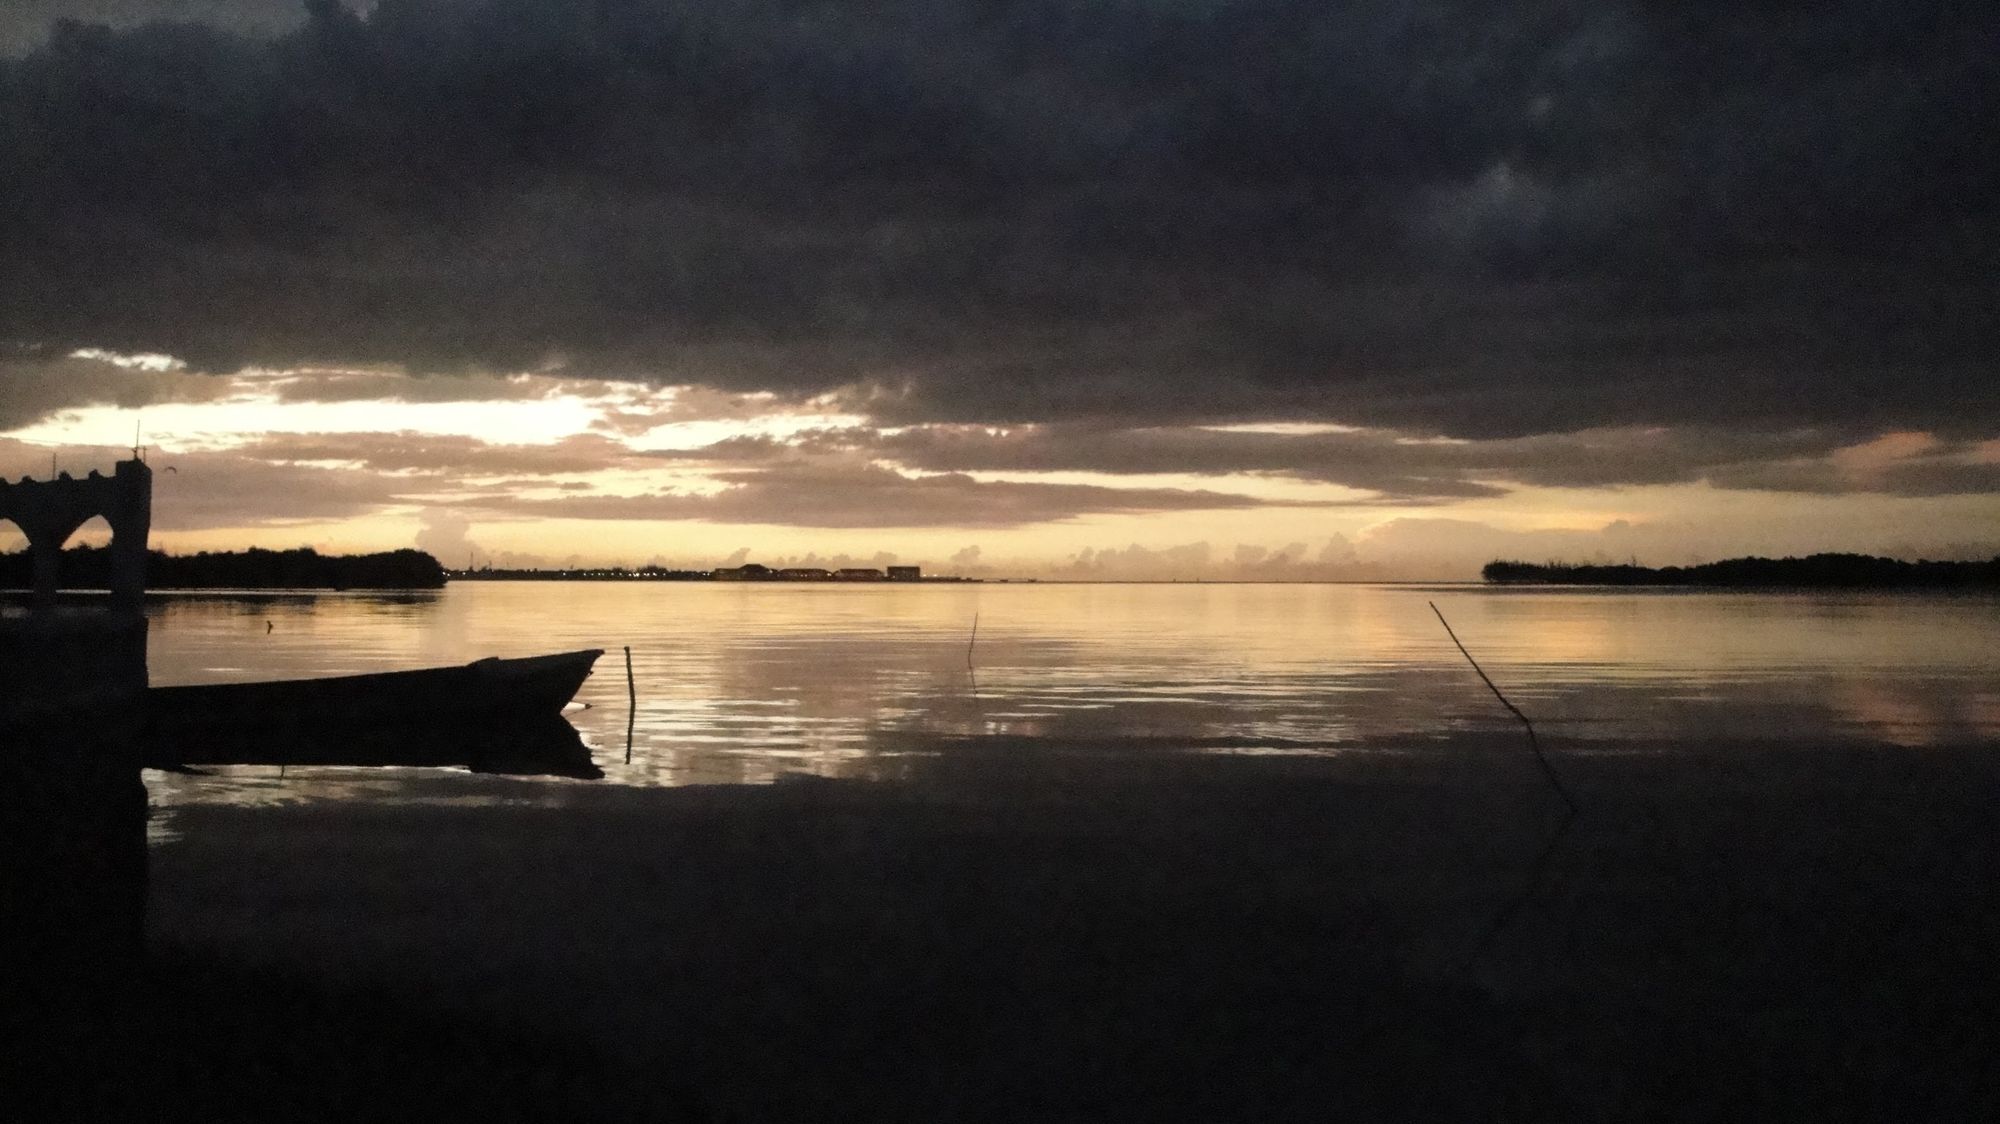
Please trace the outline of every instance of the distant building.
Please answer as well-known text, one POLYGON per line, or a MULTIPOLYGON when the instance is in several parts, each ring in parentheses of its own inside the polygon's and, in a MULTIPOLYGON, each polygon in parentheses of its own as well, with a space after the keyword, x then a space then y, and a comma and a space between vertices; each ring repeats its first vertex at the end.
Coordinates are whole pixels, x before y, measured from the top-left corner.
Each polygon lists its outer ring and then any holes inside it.
POLYGON ((771 580, 774 575, 771 569, 761 564, 751 563, 731 568, 718 568, 711 573, 714 580, 733 581, 752 581, 771 580))
POLYGON ((776 572, 776 577, 781 580, 798 581, 819 581, 830 580, 833 576, 832 572, 824 568, 802 567, 783 568, 776 572))
POLYGON ((887 571, 887 579, 893 581, 917 581, 921 580, 920 566, 888 566, 887 571))
POLYGON ((843 581, 878 581, 885 580, 885 575, 882 570, 869 568, 843 568, 836 571, 833 575, 834 580, 843 581))

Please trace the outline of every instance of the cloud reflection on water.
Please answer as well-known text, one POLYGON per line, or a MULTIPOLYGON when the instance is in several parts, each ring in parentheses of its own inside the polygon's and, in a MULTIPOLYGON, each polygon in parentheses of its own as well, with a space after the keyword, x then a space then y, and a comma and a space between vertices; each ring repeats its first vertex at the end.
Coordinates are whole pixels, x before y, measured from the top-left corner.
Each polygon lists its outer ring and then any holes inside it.
MULTIPOLYGON (((1689 738, 1961 744, 2000 738, 2000 599, 1870 594, 1758 594, 1320 585, 998 585, 859 587, 465 583, 422 597, 324 596, 241 602, 206 595, 166 599, 151 630, 154 684, 348 673, 597 646, 608 650, 569 716, 613 784, 764 783, 785 774, 890 776, 946 738, 1154 739, 1264 751, 1334 752, 1379 741, 1498 731, 1511 723, 1479 686, 1424 607, 1435 598, 1502 688, 1555 739, 1596 743, 1689 738), (631 766, 623 764, 628 713, 620 647, 632 646, 638 700, 631 766), (981 620, 970 677, 965 652, 974 612, 981 620)), ((342 778, 326 795, 374 793, 376 781, 342 778)))

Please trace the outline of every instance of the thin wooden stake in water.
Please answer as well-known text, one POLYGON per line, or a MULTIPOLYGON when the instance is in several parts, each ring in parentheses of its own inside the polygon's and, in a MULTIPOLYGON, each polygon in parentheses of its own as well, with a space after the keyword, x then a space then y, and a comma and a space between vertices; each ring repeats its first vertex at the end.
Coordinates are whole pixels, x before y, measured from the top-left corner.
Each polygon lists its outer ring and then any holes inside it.
POLYGON ((979 615, 975 613, 966 654, 966 663, 969 671, 973 669, 973 650, 976 640, 979 615))
POLYGON ((632 759, 633 745, 633 737, 636 715, 636 691, 630 646, 623 646, 628 684, 628 717, 627 744, 625 763, 629 765, 632 759))
POLYGON ((1507 710, 1523 723, 1531 750, 1549 782, 1573 814, 1578 810, 1577 804, 1561 781, 1540 747, 1531 720, 1505 697, 1467 650, 1433 602, 1427 602, 1455 645, 1489 689, 1507 710))

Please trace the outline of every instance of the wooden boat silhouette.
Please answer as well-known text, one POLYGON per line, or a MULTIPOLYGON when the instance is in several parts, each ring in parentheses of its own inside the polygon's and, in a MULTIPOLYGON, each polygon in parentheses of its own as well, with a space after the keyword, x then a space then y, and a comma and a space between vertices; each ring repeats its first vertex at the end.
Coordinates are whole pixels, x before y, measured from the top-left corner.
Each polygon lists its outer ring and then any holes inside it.
POLYGON ((561 757, 572 758, 582 746, 560 712, 589 675, 602 649, 592 649, 523 658, 485 658, 465 665, 309 679, 149 688, 147 692, 145 754, 149 763, 188 765, 253 764, 403 765, 479 764, 481 759, 559 748, 561 757))

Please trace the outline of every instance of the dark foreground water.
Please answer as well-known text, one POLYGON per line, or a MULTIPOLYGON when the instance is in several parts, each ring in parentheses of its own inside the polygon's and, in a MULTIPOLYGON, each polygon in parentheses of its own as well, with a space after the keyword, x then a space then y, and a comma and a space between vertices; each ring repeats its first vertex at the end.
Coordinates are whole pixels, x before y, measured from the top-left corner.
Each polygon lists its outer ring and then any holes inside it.
POLYGON ((1209 752, 1328 753, 1386 739, 1432 738, 1505 727, 1511 721, 1474 677, 1427 605, 1434 601, 1501 688, 1554 738, 1597 745, 1690 738, 1961 744, 2000 737, 2000 598, 1870 593, 1745 593, 1358 585, 788 585, 465 582, 438 593, 170 597, 154 611, 148 656, 154 685, 347 674, 597 646, 608 650, 569 715, 614 783, 764 782, 789 772, 853 776, 894 774, 904 753, 925 753, 935 736, 1002 735, 1065 739, 1168 739, 1209 752), (629 711, 623 649, 630 646, 638 706, 629 711))
POLYGON ((572 715, 611 779, 595 783, 482 777, 437 770, 224 770, 207 778, 147 774, 156 812, 149 970, 125 1006, 44 1043, 50 1066, 103 1055, 132 1080, 94 1083, 112 1117, 265 1113, 334 1119, 410 1115, 695 1120, 1990 1119, 2000 1103, 2000 1023, 1980 986, 1997 971, 2000 783, 2000 601, 1912 597, 1287 586, 767 587, 468 585, 421 598, 170 599, 150 629, 155 683, 341 673, 596 645, 611 649, 572 715), (1569 816, 1430 612, 1434 599, 1508 694, 1539 721, 1578 810, 1569 816), (683 784, 801 774, 908 777, 908 783, 683 784), (627 714, 621 646, 632 645, 640 707, 627 714))

